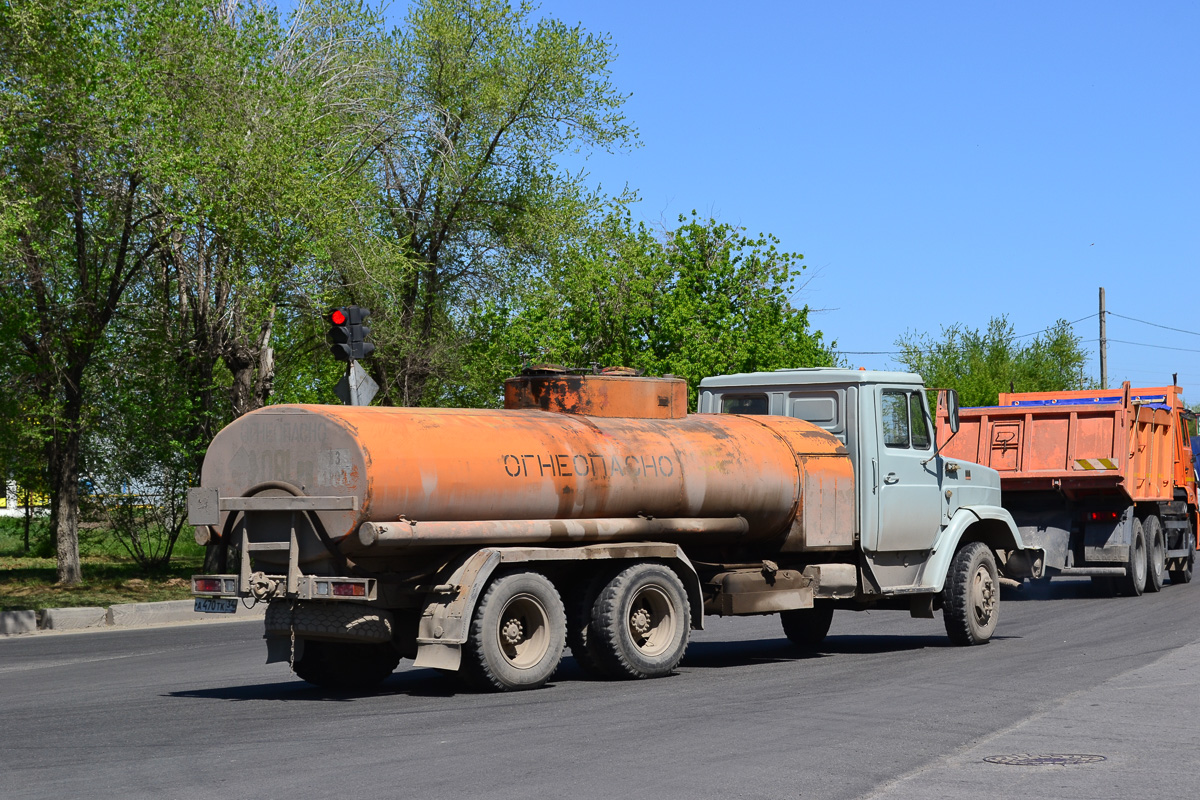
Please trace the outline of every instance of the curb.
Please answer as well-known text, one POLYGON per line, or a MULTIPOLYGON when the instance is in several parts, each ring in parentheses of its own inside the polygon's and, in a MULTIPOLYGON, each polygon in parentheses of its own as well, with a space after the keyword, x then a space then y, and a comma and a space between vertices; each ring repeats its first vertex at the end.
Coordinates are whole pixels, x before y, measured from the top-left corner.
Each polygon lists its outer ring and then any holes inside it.
POLYGON ((38 611, 28 610, 0 612, 0 637, 37 633, 45 631, 70 631, 138 627, 185 623, 205 623, 239 621, 264 618, 267 604, 262 602, 249 609, 239 603, 235 614, 211 614, 194 611, 194 599, 183 600, 143 603, 116 604, 107 608, 92 607, 51 608, 38 611))

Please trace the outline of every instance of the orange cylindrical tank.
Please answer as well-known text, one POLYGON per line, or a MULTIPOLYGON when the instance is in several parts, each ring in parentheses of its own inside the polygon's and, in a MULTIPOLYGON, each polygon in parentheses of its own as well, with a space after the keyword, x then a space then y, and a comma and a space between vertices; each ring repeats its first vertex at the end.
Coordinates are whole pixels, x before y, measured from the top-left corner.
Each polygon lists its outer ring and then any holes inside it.
MULTIPOLYGON (((321 511, 325 527, 335 540, 355 533, 363 522, 438 522, 504 520, 743 517, 747 523, 739 540, 779 549, 841 549, 853 546, 853 473, 843 445, 834 437, 807 422, 780 416, 693 415, 676 418, 589 416, 531 409, 427 409, 287 405, 269 407, 247 414, 221 431, 208 448, 201 481, 224 497, 243 496, 265 482, 285 482, 307 496, 357 496, 357 510, 321 511)), ((592 385, 592 397, 605 395, 592 385)))

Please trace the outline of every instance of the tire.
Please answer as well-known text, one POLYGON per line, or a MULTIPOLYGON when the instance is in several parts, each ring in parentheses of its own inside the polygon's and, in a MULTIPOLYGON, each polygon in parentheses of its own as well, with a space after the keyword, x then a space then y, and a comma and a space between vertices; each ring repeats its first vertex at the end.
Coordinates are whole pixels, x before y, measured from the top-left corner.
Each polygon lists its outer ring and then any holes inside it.
POLYGON ((998 621, 999 601, 999 585, 996 563, 991 549, 981 542, 971 542, 959 549, 952 560, 943 592, 943 617, 948 636, 954 644, 966 646, 986 643, 991 637, 998 621))
POLYGON ((519 571, 493 578, 476 608, 468 639, 463 649, 461 675, 474 688, 487 691, 508 691, 540 688, 553 674, 561 659, 566 639, 566 619, 564 605, 554 585, 543 575, 529 571, 519 571))
POLYGON ((1143 529, 1146 546, 1147 565, 1146 569, 1145 592, 1156 592, 1160 591, 1164 582, 1165 570, 1165 556, 1166 548, 1164 530, 1160 520, 1157 516, 1148 516, 1143 523, 1143 529))
POLYGON ((302 656, 293 663, 293 672, 303 680, 326 689, 346 691, 360 691, 374 688, 384 680, 394 671, 400 660, 400 655, 390 643, 368 644, 304 640, 302 656))
POLYGON ((784 633, 796 648, 804 652, 814 652, 825 639, 830 628, 834 609, 831 604, 817 602, 812 608, 786 611, 781 612, 780 616, 784 633))
POLYGON ((597 598, 604 587, 613 577, 612 570, 600 572, 590 577, 583 586, 573 592, 567 601, 567 645, 575 659, 585 673, 594 678, 609 678, 613 677, 604 656, 593 622, 594 610, 597 598))
POLYGON ((683 583, 675 572, 665 565, 644 562, 632 565, 618 573, 603 587, 594 605, 592 628, 606 672, 614 678, 653 678, 670 674, 682 660, 690 639, 690 606, 683 583))
POLYGON ((1182 568, 1169 570, 1169 576, 1172 584, 1185 584, 1191 582, 1193 574, 1196 549, 1195 544, 1195 535, 1190 526, 1184 533, 1187 538, 1189 553, 1182 568))
POLYGON ((1126 576, 1117 579, 1118 587, 1123 594, 1130 596, 1138 596, 1142 595, 1146 585, 1147 569, 1146 540, 1143 526, 1140 519, 1135 518, 1132 523, 1132 532, 1128 560, 1125 565, 1126 569, 1126 576))

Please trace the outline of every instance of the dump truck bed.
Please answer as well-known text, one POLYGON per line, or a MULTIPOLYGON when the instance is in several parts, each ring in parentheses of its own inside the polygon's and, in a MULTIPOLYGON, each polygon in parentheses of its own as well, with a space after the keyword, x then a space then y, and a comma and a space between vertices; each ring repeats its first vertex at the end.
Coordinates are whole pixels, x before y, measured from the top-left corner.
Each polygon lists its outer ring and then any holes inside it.
POLYGON ((960 409, 960 431, 951 439, 945 412, 939 414, 939 442, 948 442, 942 451, 945 456, 980 463, 999 471, 1004 492, 1057 490, 1070 497, 1118 492, 1134 502, 1174 500, 1177 487, 1187 491, 1189 502, 1196 502, 1191 447, 1181 416, 1184 406, 1177 386, 1131 389, 1127 383, 1120 389, 1085 392, 1001 393, 998 406, 960 409))

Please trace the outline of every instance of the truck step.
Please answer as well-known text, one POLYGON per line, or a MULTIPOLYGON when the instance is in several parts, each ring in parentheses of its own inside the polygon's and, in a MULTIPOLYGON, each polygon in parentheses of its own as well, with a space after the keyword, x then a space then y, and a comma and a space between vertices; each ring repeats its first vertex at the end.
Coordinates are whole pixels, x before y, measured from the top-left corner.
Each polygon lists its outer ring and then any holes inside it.
POLYGON ((1184 558, 1190 555, 1192 551, 1188 548, 1167 550, 1165 554, 1165 558, 1184 558))
POLYGON ((1069 567, 1058 570, 1058 575, 1067 576, 1104 576, 1121 577, 1126 575, 1126 567, 1069 567))

